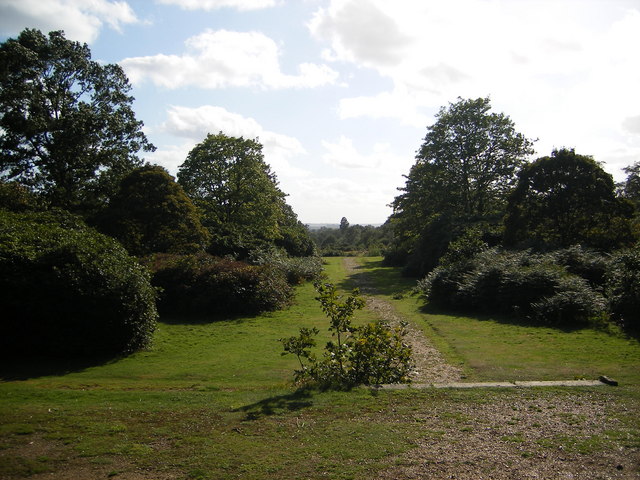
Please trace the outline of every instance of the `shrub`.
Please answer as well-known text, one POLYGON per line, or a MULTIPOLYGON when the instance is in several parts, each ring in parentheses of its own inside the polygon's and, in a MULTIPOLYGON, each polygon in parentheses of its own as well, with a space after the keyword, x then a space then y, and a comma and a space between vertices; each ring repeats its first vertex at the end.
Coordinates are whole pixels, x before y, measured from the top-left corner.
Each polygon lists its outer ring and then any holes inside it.
POLYGON ((87 227, 76 217, 63 213, 16 214, 0 211, 0 300, 3 306, 2 332, 0 346, 4 355, 76 355, 126 353, 146 346, 150 343, 156 322, 155 292, 150 283, 147 270, 141 266, 114 240, 87 227))
POLYGON ((309 350, 317 343, 313 337, 319 333, 317 329, 301 328, 299 335, 279 340, 283 343, 284 354, 295 354, 300 362, 301 369, 294 372, 294 377, 297 382, 315 384, 325 388, 349 388, 360 384, 371 385, 375 384, 409 382, 409 374, 411 367, 411 348, 404 343, 404 326, 393 328, 383 322, 370 323, 360 327, 352 326, 351 321, 355 311, 365 306, 356 288, 343 302, 333 284, 315 284, 319 294, 317 298, 330 321, 329 329, 336 340, 327 343, 322 357, 319 361, 309 350), (307 366, 303 359, 309 361, 307 366))
POLYGON ((162 289, 159 306, 162 312, 187 315, 208 316, 251 314, 279 309, 289 304, 293 293, 282 271, 270 265, 250 265, 243 262, 203 254, 181 255, 159 254, 149 258, 146 262, 153 272, 153 284, 162 289))
POLYGON ((255 251, 250 260, 257 265, 265 265, 270 266, 282 271, 290 285, 297 285, 319 278, 323 269, 322 259, 316 256, 304 257, 290 257, 285 254, 274 251, 255 251))
POLYGON ((499 313, 516 314, 552 325, 583 324, 602 317, 606 311, 603 297, 592 289, 586 280, 569 272, 566 267, 554 262, 554 255, 535 255, 530 252, 503 252, 493 249, 481 253, 470 259, 438 267, 417 286, 426 296, 429 302, 441 306, 478 310, 489 313, 499 313))
POLYGON ((570 247, 552 252, 548 254, 555 263, 565 266, 568 271, 587 280, 593 288, 601 289, 605 283, 605 276, 609 262, 609 256, 578 245, 575 245, 570 247))
POLYGON ((625 328, 637 331, 640 327, 640 245, 634 248, 621 251, 615 254, 612 258, 606 273, 606 293, 613 318, 622 324, 625 328))

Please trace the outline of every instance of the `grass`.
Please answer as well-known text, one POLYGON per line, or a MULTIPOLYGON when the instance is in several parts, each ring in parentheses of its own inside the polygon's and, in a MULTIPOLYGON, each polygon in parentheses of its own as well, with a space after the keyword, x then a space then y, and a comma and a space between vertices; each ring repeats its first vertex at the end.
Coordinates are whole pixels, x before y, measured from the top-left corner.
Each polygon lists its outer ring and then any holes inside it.
POLYGON ((601 331, 587 328, 566 330, 530 324, 513 318, 484 316, 474 317, 455 314, 426 313, 420 298, 411 295, 411 289, 415 282, 402 277, 396 269, 383 266, 380 258, 361 259, 363 269, 380 288, 387 300, 391 301, 398 311, 418 324, 448 357, 449 361, 460 364, 464 367, 469 380, 487 381, 593 379, 605 374, 623 383, 634 387, 640 384, 640 342, 619 332, 601 331))
MULTIPOLYGON (((24 478, 45 473, 70 472, 79 478, 116 478, 138 473, 145 478, 223 479, 230 478, 372 478, 380 471, 397 465, 402 454, 412 449, 421 438, 442 438, 449 427, 468 435, 473 429, 461 411, 472 406, 496 401, 521 402, 567 395, 551 389, 532 391, 372 391, 328 392, 297 390, 290 383, 297 360, 291 356, 281 356, 280 338, 296 334, 300 326, 316 327, 326 333, 327 320, 319 309, 312 285, 299 286, 296 304, 287 310, 254 317, 214 322, 181 322, 179 318, 161 321, 153 347, 126 358, 82 364, 56 363, 25 363, 4 367, 0 387, 0 478, 24 478), (439 424, 427 427, 424 420, 437 417, 439 424)), ((547 332, 528 326, 511 325, 497 320, 424 314, 415 298, 407 295, 413 284, 375 259, 363 259, 363 269, 381 285, 383 294, 398 310, 421 325, 452 361, 464 364, 470 378, 550 378, 605 373, 624 382, 621 388, 588 393, 602 403, 620 394, 629 399, 628 412, 638 407, 638 375, 629 365, 638 365, 638 343, 597 332, 547 332)), ((557 448, 565 444, 580 452, 640 443, 636 416, 618 414, 605 446, 591 440, 589 436, 554 437, 541 443, 538 448, 557 448)), ((326 269, 329 280, 349 290, 353 285, 342 269, 340 259, 328 259, 326 269)), ((373 319, 371 312, 358 311, 357 322, 373 319)))

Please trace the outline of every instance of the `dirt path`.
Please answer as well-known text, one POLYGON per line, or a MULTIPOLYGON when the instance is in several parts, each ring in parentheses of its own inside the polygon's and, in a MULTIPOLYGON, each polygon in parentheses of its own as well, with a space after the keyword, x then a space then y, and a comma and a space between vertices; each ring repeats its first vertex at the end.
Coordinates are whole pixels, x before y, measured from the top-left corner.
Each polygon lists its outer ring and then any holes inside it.
MULTIPOLYGON (((375 478, 384 479, 413 479, 504 480, 565 479, 569 480, 614 479, 640 479, 640 450, 633 440, 635 429, 621 425, 621 419, 630 418, 637 404, 627 405, 623 399, 607 395, 607 390, 554 392, 513 388, 468 401, 454 395, 447 403, 416 405, 416 410, 399 422, 414 424, 424 433, 408 451, 390 461, 391 466, 375 478), (628 438, 616 438, 623 432, 628 438)), ((412 345, 417 366, 412 380, 416 383, 444 383, 460 381, 461 371, 448 364, 419 329, 411 324, 408 341, 412 345)), ((399 322, 401 318, 390 303, 373 296, 376 292, 373 283, 359 274, 361 291, 366 298, 367 307, 391 323, 399 322)), ((346 273, 352 273, 359 267, 356 258, 344 258, 346 273)))
MULTIPOLYGON (((415 367, 411 377, 413 383, 446 383, 457 382, 461 380, 461 369, 447 363, 440 352, 436 349, 417 326, 410 322, 406 328, 408 333, 406 338, 407 342, 412 348, 415 367)), ((371 296, 377 294, 374 285, 368 279, 366 275, 360 275, 358 286, 366 302, 366 308, 376 313, 379 317, 392 325, 398 325, 403 319, 390 303, 377 297, 371 296)), ((359 265, 355 257, 345 257, 342 264, 349 275, 355 273, 359 265)))

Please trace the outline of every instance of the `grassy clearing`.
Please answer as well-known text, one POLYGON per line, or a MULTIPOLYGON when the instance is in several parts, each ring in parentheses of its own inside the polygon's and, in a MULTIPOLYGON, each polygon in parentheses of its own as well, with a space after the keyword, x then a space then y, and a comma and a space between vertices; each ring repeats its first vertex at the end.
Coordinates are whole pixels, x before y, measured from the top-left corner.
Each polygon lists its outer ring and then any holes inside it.
MULTIPOLYGON (((525 444, 531 456, 573 447, 575 455, 640 448, 640 428, 633 412, 638 410, 637 390, 627 385, 638 378, 624 366, 603 372, 625 381, 621 389, 583 389, 578 393, 548 389, 507 391, 371 391, 331 392, 296 391, 289 383, 296 364, 294 357, 282 357, 278 338, 297 334, 299 326, 315 326, 326 333, 327 321, 314 299, 315 293, 311 284, 298 289, 297 302, 290 309, 257 317, 215 322, 182 323, 176 318, 162 321, 153 348, 123 359, 89 365, 56 363, 4 366, 0 390, 0 478, 45 478, 51 472, 58 478, 154 478, 215 479, 238 478, 374 478, 414 461, 404 459, 421 442, 437 439, 457 445, 485 430, 487 425, 497 431, 500 444, 518 454, 525 444), (593 432, 581 429, 580 418, 568 411, 549 410, 560 425, 572 425, 571 432, 557 431, 530 439, 522 433, 522 416, 534 406, 557 402, 573 405, 580 399, 607 407, 608 430, 595 441, 593 432), (496 404, 521 409, 497 421, 483 418, 482 407, 496 404), (618 408, 617 396, 627 402, 618 408)), ((408 292, 412 283, 371 259, 364 260, 364 269, 384 287, 383 294, 403 313, 420 323, 454 360, 465 363, 471 377, 496 379, 495 372, 512 372, 505 362, 515 356, 525 363, 515 369, 525 379, 529 367, 539 375, 553 372, 558 359, 548 354, 534 361, 533 349, 526 355, 518 339, 527 331, 536 342, 534 331, 494 321, 421 314, 416 298, 391 299, 395 294, 408 292), (493 352, 491 346, 503 344, 503 353, 493 352), (475 328, 474 334, 462 335, 465 330, 475 328)), ((554 337, 563 338, 562 345, 578 344, 573 354, 559 354, 563 358, 578 355, 581 346, 599 342, 612 358, 626 358, 637 363, 638 347, 613 336, 607 344, 602 336, 591 339, 587 332, 555 332, 536 341, 543 345, 554 337)), ((601 356, 582 354, 569 370, 577 377, 586 369, 604 369, 611 361, 604 350, 601 356)), ((353 286, 342 271, 340 259, 329 259, 327 269, 329 280, 348 289, 353 286)), ((370 312, 359 311, 358 322, 369 320, 370 312)))

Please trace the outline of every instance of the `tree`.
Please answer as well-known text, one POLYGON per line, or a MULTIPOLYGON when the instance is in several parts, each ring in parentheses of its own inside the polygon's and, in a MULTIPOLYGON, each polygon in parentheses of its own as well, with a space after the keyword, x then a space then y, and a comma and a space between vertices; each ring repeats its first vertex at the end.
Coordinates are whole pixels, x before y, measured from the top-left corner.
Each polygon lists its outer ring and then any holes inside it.
POLYGON ((209 239, 209 234, 201 224, 198 212, 192 202, 165 169, 159 166, 148 165, 133 171, 122 180, 118 191, 101 217, 102 230, 120 241, 132 255, 147 255, 153 253, 192 253, 203 251, 209 239))
POLYGON ((553 151, 551 156, 542 157, 526 167, 519 173, 517 186, 509 198, 505 223, 505 241, 506 245, 532 244, 549 248, 560 248, 578 244, 607 251, 631 244, 633 240, 630 221, 633 214, 633 206, 626 200, 616 197, 615 185, 611 176, 603 170, 592 157, 576 154, 574 150, 563 149, 553 151))
POLYGON ((346 217, 342 217, 339 227, 340 231, 342 232, 346 231, 349 227, 350 224, 349 223, 346 217))
POLYGON ((204 141, 193 148, 178 171, 178 182, 203 213, 203 223, 212 235, 211 253, 246 255, 250 250, 263 244, 272 244, 277 239, 282 238, 280 224, 284 219, 285 194, 279 189, 276 178, 264 160, 262 152, 262 145, 256 140, 231 137, 220 132, 216 135, 208 134, 204 141))
POLYGON ((624 168, 624 170, 627 175, 627 179, 623 185, 623 193, 626 199, 627 198, 636 206, 636 210, 640 210, 640 162, 637 162, 632 165, 624 168))
POLYGON ((15 39, 9 39, 0 46, 0 160, 0 173, 6 178, 18 181, 44 197, 51 205, 73 210, 87 209, 94 206, 115 190, 118 180, 125 174, 142 163, 136 156, 136 152, 155 150, 142 131, 142 122, 136 120, 132 107, 133 97, 128 95, 131 87, 120 66, 112 64, 103 65, 92 60, 88 45, 67 40, 62 31, 50 32, 48 38, 38 30, 26 29, 15 39))
MULTIPOLYGON (((424 237, 427 231, 434 231, 433 223, 453 225, 499 217, 504 209, 506 196, 514 184, 517 171, 525 162, 525 158, 533 152, 533 142, 515 130, 514 124, 508 116, 490 112, 490 98, 467 100, 459 98, 457 102, 441 109, 434 124, 430 126, 416 157, 416 162, 411 169, 401 195, 394 199, 391 219, 396 237, 395 254, 402 259, 415 251, 417 245, 440 240, 424 237)), ((424 269, 432 268, 437 261, 437 255, 427 260, 424 269)), ((441 248, 434 249, 440 254, 445 252, 448 239, 441 248)), ((444 231, 451 231, 446 225, 444 231)))
POLYGON ((283 216, 279 224, 280 234, 280 238, 276 239, 275 245, 284 249, 290 256, 297 257, 304 257, 316 255, 316 250, 315 245, 306 226, 300 221, 290 205, 283 202, 282 207, 283 216))

